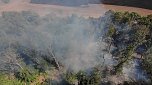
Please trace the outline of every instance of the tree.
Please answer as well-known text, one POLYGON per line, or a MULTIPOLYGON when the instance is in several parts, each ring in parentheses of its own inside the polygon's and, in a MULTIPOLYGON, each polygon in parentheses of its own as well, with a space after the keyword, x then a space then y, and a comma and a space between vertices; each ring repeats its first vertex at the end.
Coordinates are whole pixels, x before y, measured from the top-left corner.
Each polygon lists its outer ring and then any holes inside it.
POLYGON ((111 48, 110 50, 112 44, 113 38, 116 34, 116 27, 115 29, 114 25, 110 25, 109 28, 107 35, 108 36, 107 43, 109 43, 108 49, 108 53, 110 53, 110 52, 111 48))
POLYGON ((20 57, 18 53, 17 55, 17 53, 14 49, 10 48, 7 49, 7 50, 2 53, 1 54, 1 65, 5 65, 9 67, 7 69, 6 67, 1 69, 2 70, 10 71, 10 72, 18 70, 19 67, 19 69, 23 69, 23 68, 21 64, 21 57, 20 57))
POLYGON ((22 82, 24 82, 28 84, 33 83, 35 81, 37 76, 38 76, 38 72, 34 71, 30 71, 26 68, 23 69, 15 73, 15 77, 22 82))
POLYGON ((115 12, 114 17, 114 21, 119 23, 122 19, 123 17, 123 13, 119 12, 115 12))
POLYGON ((60 70, 61 69, 58 61, 57 60, 52 48, 52 46, 50 46, 48 50, 49 56, 52 57, 58 70, 60 70))
POLYGON ((22 82, 12 76, 10 76, 6 74, 0 74, 0 84, 3 85, 24 85, 26 84, 22 82))
POLYGON ((113 37, 116 33, 116 27, 115 29, 114 25, 111 24, 109 27, 109 29, 107 35, 109 37, 113 37))
POLYGON ((142 65, 143 68, 146 72, 150 78, 151 81, 149 82, 152 83, 152 48, 150 48, 146 53, 146 54, 141 65, 142 65))

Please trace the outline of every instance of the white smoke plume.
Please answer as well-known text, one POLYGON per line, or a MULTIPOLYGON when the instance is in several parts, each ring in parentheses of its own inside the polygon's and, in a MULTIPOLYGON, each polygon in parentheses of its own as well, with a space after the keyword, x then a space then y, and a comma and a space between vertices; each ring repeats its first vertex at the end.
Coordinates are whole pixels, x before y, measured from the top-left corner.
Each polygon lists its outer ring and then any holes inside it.
POLYGON ((130 61, 127 66, 126 64, 123 68, 123 73, 126 78, 126 80, 130 80, 139 81, 144 81, 148 82, 148 78, 146 72, 143 70, 142 69, 140 65, 141 61, 139 59, 135 59, 131 61, 130 61))
MULTIPOLYGON (((104 51, 108 48, 108 43, 105 43, 102 36, 107 33, 107 27, 110 23, 111 22, 110 15, 103 16, 93 23, 92 19, 87 19, 73 15, 69 17, 65 17, 63 18, 52 15, 52 14, 41 17, 35 13, 27 11, 24 11, 20 13, 16 12, 3 12, 2 16, 0 18, 0 52, 7 52, 7 50, 9 48, 17 49, 17 51, 13 52, 14 56, 15 54, 20 54, 15 52, 20 52, 20 50, 28 49, 32 50, 36 50, 38 52, 38 56, 41 57, 39 54, 45 54, 47 55, 49 47, 52 46, 53 51, 58 62, 62 64, 66 70, 72 70, 77 72, 81 70, 87 70, 98 65, 105 66, 103 65, 113 66, 115 63, 113 59, 112 58, 112 54, 109 53, 104 51)), ((126 72, 127 77, 130 76, 130 72, 125 68, 122 70, 126 72)), ((133 74, 136 72, 134 70, 133 74)), ((13 51, 8 51, 8 52, 12 52, 13 51)), ((132 77, 136 77, 136 75, 132 77)), ((3 57, 5 56, 0 56, 3 57)), ((43 58, 38 58, 41 59, 43 58)))
MULTIPOLYGON (((97 65, 102 63, 103 61, 101 58, 102 52, 99 54, 99 43, 98 45, 99 39, 96 38, 96 28, 91 22, 89 19, 85 19, 81 17, 78 17, 74 15, 70 17, 63 18, 59 18, 54 16, 50 16, 50 15, 43 17, 39 17, 37 14, 30 12, 25 11, 21 13, 13 12, 4 12, 1 18, 0 19, 1 24, 0 25, 0 50, 4 50, 9 47, 15 47, 20 46, 19 49, 30 48, 28 49, 33 49, 44 54, 47 53, 47 48, 48 50, 51 45, 55 55, 55 56, 59 62, 65 66, 65 68, 70 69, 75 71, 84 70, 91 68, 97 65)), ((104 43, 100 45, 101 52, 105 48, 104 43)), ((102 35, 101 33, 101 37, 102 39, 102 35)))

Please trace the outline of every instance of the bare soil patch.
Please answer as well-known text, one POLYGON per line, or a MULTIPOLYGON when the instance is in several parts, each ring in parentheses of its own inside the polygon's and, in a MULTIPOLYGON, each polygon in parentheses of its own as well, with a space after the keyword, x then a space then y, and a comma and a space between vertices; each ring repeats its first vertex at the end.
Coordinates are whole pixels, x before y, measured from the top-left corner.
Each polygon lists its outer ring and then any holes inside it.
POLYGON ((110 10, 121 11, 125 11, 136 12, 142 15, 145 15, 152 14, 152 10, 145 9, 133 7, 121 6, 112 5, 98 4, 90 4, 82 6, 75 7, 71 7, 56 5, 40 4, 34 4, 30 3, 30 0, 12 0, 11 3, 5 4, 0 5, 0 12, 7 11, 19 11, 17 12, 26 11, 33 11, 41 15, 42 16, 43 16, 50 13, 56 16, 66 16, 70 15, 75 14, 79 16, 90 17, 99 17, 103 15, 106 11, 110 10))

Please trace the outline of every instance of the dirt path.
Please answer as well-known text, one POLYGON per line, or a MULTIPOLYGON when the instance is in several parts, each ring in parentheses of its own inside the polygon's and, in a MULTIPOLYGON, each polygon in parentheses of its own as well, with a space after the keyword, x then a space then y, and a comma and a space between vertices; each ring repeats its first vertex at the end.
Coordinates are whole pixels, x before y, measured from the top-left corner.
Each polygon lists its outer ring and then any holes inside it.
POLYGON ((133 11, 138 13, 142 15, 145 15, 152 14, 152 10, 143 9, 139 8, 130 7, 120 6, 109 5, 97 4, 92 4, 84 6, 78 7, 73 7, 63 6, 55 5, 33 4, 29 3, 30 0, 12 0, 12 2, 8 4, 4 4, 0 5, 0 12, 7 11, 17 11, 19 12, 25 10, 35 11, 36 12, 42 16, 43 16, 50 13, 54 14, 58 16, 65 16, 73 14, 78 14, 76 15, 87 17, 91 16, 94 17, 98 17, 104 14, 107 10, 124 11, 133 11))

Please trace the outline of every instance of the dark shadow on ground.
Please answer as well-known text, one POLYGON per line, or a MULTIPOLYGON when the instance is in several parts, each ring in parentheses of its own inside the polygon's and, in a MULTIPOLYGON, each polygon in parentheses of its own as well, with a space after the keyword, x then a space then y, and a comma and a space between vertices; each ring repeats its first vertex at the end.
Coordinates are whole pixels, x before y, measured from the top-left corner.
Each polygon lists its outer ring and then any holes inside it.
POLYGON ((152 0, 31 0, 31 3, 38 4, 46 4, 55 5, 66 6, 71 7, 75 7, 83 5, 94 4, 99 4, 103 3, 104 4, 115 5, 124 6, 135 7, 148 9, 152 9, 152 0))
POLYGON ((102 3, 106 4, 115 5, 124 6, 135 7, 148 9, 152 9, 152 0, 102 0, 102 3))

